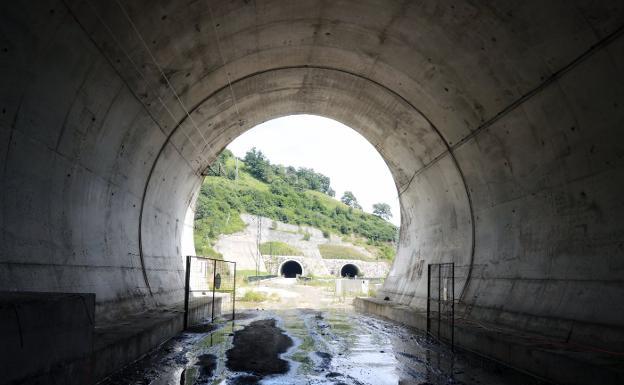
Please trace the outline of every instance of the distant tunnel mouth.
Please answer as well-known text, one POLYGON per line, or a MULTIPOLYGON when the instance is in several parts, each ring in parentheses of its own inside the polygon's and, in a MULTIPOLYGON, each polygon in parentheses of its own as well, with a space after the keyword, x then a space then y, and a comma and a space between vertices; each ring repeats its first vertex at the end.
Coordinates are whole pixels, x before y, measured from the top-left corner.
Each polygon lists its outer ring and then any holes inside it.
POLYGON ((340 273, 341 277, 350 278, 356 277, 359 273, 359 269, 356 265, 352 264, 345 264, 341 269, 340 273))
POLYGON ((294 261, 286 261, 282 266, 280 270, 280 275, 281 275, 286 278, 296 278, 298 274, 299 275, 302 275, 303 271, 302 267, 298 262, 294 261))

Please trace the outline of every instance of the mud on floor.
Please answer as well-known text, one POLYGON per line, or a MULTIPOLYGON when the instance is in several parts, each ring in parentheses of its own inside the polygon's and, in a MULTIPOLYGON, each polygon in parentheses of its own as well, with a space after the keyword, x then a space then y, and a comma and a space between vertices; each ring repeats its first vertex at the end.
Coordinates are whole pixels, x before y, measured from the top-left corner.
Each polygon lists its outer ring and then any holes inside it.
POLYGON ((195 385, 203 384, 226 385, 262 384, 268 385, 289 384, 377 385, 394 384, 473 384, 477 385, 495 384, 524 385, 541 384, 537 380, 471 355, 455 353, 429 340, 421 334, 397 324, 349 311, 292 309, 280 311, 251 311, 241 314, 238 320, 220 323, 214 328, 196 328, 194 332, 186 332, 173 339, 143 359, 105 380, 102 384, 172 384, 195 385))

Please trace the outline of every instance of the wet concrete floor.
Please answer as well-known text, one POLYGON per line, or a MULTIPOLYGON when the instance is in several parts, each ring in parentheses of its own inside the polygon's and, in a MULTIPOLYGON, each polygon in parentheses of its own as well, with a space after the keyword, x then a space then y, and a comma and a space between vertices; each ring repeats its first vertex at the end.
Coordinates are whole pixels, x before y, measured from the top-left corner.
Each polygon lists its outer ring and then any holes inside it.
POLYGON ((398 324, 350 311, 292 309, 294 310, 248 311, 239 315, 238 320, 183 333, 146 357, 102 382, 106 385, 121 384, 203 384, 226 385, 260 384, 271 385, 302 384, 363 385, 417 384, 534 385, 543 383, 535 379, 468 353, 451 351, 448 347, 432 342, 420 333, 398 324))

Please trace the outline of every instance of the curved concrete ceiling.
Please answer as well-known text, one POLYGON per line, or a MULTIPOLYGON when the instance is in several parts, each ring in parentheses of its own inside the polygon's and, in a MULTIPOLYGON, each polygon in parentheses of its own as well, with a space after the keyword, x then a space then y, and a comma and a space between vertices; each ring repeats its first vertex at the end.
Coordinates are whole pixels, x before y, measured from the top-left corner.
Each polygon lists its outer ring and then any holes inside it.
POLYGON ((615 305, 623 296, 623 206, 618 194, 622 186, 624 70, 623 5, 617 1, 602 1, 588 5, 565 2, 411 1, 196 1, 49 1, 44 4, 1 4, 1 83, 2 234, 1 289, 97 292, 98 317, 117 317, 140 308, 174 303, 182 298, 181 240, 185 213, 195 199, 203 170, 232 139, 260 122, 288 114, 309 113, 334 118, 359 131, 379 150, 391 170, 400 193, 402 224, 398 256, 381 294, 416 309, 424 307, 427 263, 456 262, 458 275, 457 294, 473 317, 528 325, 544 319, 610 328, 623 326, 624 309, 615 305))

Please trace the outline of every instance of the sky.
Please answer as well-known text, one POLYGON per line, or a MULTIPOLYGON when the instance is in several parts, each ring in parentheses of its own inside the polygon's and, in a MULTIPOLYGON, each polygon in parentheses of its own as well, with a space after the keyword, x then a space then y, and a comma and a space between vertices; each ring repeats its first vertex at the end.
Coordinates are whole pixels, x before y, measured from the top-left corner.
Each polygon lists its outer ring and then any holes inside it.
POLYGON ((352 129, 334 120, 314 115, 293 115, 272 120, 256 126, 237 138, 227 146, 237 157, 244 158, 246 152, 254 147, 262 151, 273 164, 311 168, 329 177, 331 181, 331 186, 336 192, 336 198, 339 199, 345 191, 352 191, 365 212, 372 212, 372 204, 382 202, 387 203, 391 206, 393 216, 390 221, 398 226, 400 222, 400 213, 398 195, 391 173, 380 154, 364 137, 352 129))

